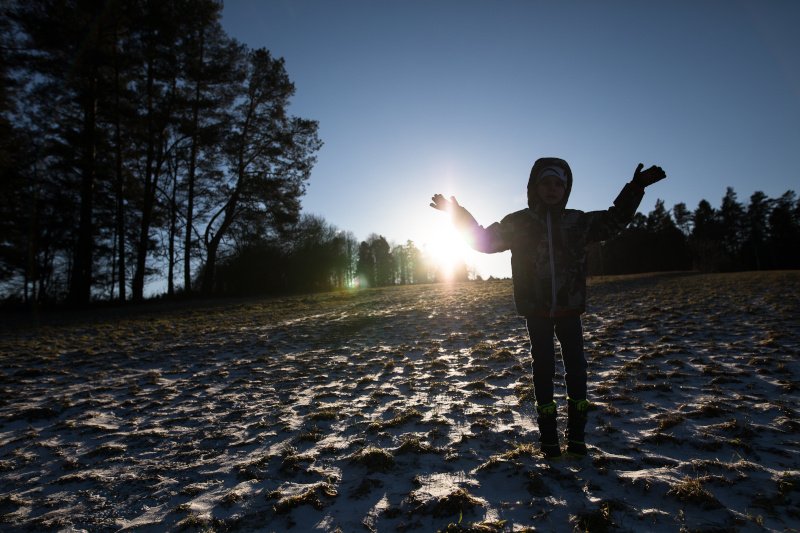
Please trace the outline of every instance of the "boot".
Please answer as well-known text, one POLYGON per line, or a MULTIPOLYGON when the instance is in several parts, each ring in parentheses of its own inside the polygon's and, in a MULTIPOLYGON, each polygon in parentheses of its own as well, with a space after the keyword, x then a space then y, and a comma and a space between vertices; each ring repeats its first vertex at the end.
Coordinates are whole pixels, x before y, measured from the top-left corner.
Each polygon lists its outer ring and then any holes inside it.
POLYGON ((566 436, 568 441, 567 446, 567 454, 583 457, 587 455, 587 448, 585 442, 585 427, 587 420, 587 412, 590 404, 586 399, 575 400, 568 398, 568 420, 566 436))
POLYGON ((557 427, 556 405, 554 401, 544 404, 538 404, 537 407, 538 418, 537 418, 540 435, 540 444, 541 450, 545 458, 556 458, 561 456, 561 452, 558 438, 557 427))

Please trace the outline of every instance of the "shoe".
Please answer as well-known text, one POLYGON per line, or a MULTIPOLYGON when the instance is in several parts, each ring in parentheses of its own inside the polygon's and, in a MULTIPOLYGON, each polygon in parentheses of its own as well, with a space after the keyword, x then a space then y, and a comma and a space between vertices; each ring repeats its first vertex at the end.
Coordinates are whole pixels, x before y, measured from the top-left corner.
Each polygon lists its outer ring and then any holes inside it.
POLYGON ((567 441, 567 454, 583 457, 587 455, 587 448, 585 442, 585 427, 587 420, 587 412, 590 406, 589 402, 585 399, 579 400, 575 400, 568 398, 568 419, 566 435, 567 441))
POLYGON ((588 453, 586 445, 584 442, 569 440, 567 446, 567 454, 571 456, 581 457, 585 457, 588 453))
POLYGON ((559 444, 540 444, 541 451, 545 459, 556 459, 561 457, 562 455, 559 444))
POLYGON ((560 457, 561 453, 557 429, 557 415, 555 402, 552 401, 547 403, 537 405, 537 409, 538 415, 537 419, 540 435, 540 447, 545 458, 551 459, 560 457))

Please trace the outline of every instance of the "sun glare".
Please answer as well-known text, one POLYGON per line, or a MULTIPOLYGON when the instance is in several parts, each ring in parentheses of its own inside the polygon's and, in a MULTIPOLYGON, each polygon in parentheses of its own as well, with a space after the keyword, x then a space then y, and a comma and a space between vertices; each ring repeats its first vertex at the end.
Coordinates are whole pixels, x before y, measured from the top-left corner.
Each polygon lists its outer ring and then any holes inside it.
POLYGON ((463 270, 469 249, 460 233, 449 223, 437 224, 432 228, 426 244, 426 254, 436 267, 438 276, 445 281, 451 281, 458 277, 459 270, 463 270))

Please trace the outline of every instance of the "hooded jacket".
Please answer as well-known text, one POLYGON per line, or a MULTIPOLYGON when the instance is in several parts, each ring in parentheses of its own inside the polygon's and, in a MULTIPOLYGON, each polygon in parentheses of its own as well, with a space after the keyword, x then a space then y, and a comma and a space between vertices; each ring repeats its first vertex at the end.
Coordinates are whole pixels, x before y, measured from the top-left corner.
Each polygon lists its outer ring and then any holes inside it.
POLYGON ((565 208, 573 185, 572 171, 566 161, 556 158, 541 158, 533 165, 528 184, 528 208, 510 214, 484 229, 467 210, 459 206, 453 213, 454 221, 459 229, 466 233, 471 247, 485 253, 495 253, 510 250, 515 304, 519 314, 528 317, 552 317, 577 316, 585 312, 587 267, 586 256, 586 244, 609 239, 622 231, 632 219, 643 197, 644 188, 632 183, 626 184, 608 210, 587 212, 565 208), (541 202, 536 192, 536 184, 541 171, 550 166, 560 166, 565 172, 567 179, 564 197, 558 205, 548 206, 541 202))

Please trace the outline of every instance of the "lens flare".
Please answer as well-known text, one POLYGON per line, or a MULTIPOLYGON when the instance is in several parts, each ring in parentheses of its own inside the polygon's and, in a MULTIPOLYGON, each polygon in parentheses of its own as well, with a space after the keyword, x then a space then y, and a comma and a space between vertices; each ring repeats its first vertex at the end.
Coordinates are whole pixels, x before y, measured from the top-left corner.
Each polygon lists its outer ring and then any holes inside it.
POLYGON ((466 279, 467 272, 466 259, 469 249, 462 236, 451 224, 436 224, 431 230, 426 247, 427 256, 435 268, 438 280, 450 282, 466 279))

